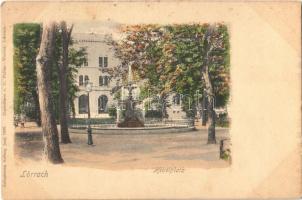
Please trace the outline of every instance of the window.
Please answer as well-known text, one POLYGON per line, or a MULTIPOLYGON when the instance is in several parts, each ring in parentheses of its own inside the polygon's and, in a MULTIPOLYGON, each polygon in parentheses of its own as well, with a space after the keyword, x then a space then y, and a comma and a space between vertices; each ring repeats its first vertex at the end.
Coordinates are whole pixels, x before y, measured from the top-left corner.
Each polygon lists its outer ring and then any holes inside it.
POLYGON ((88 66, 88 60, 86 59, 85 63, 84 61, 84 66, 88 66))
POLYGON ((108 57, 104 57, 104 67, 108 67, 108 57))
POLYGON ((83 84, 83 76, 81 74, 79 77, 79 85, 82 86, 83 84))
POLYGON ((104 68, 108 67, 108 57, 99 57, 99 67, 106 67, 104 68))
POLYGON ((98 113, 106 113, 107 111, 107 107, 108 99, 106 95, 103 95, 99 97, 98 100, 98 113))
POLYGON ((88 96, 86 95, 81 95, 79 98, 79 114, 83 114, 88 113, 88 96))
POLYGON ((103 57, 99 57, 99 67, 103 67, 103 57))
POLYGON ((89 78, 86 74, 85 77, 85 83, 86 85, 89 80, 89 78))
POLYGON ((103 77, 101 76, 99 76, 99 86, 103 86, 103 77))
POLYGON ((99 76, 99 86, 108 86, 109 85, 110 77, 108 76, 99 76))
POLYGON ((104 79, 104 85, 107 86, 108 86, 109 81, 109 77, 107 76, 105 76, 104 79))

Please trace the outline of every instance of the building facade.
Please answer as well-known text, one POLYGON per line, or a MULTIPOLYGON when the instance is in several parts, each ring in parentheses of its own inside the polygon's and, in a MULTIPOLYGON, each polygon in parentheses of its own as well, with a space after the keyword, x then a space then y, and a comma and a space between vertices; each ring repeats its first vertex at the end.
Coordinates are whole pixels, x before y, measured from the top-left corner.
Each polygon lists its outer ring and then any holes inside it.
POLYGON ((87 62, 83 66, 79 68, 76 77, 77 83, 79 88, 79 92, 77 93, 77 97, 74 101, 75 109, 75 118, 87 118, 87 103, 88 97, 85 84, 88 80, 92 85, 92 90, 89 94, 89 101, 91 118, 103 118, 109 117, 108 113, 108 109, 114 104, 113 94, 111 94, 111 89, 116 85, 116 80, 110 76, 108 72, 111 68, 115 67, 121 62, 115 57, 113 52, 104 40, 104 35, 92 34, 81 33, 72 34, 75 42, 75 46, 79 48, 82 47, 86 48, 87 54, 87 62))

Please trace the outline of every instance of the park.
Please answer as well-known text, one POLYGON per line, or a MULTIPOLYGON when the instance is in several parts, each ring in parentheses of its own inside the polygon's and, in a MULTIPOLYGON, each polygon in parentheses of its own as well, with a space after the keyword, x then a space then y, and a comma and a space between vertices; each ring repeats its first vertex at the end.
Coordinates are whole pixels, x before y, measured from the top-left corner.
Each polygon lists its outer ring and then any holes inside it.
POLYGON ((106 169, 146 169, 166 166, 173 167, 213 168, 226 167, 231 163, 231 144, 229 132, 230 122, 228 111, 230 89, 229 60, 229 39, 227 27, 223 24, 184 24, 160 25, 151 24, 135 25, 119 25, 117 32, 122 36, 115 38, 109 33, 101 35, 97 33, 83 34, 76 24, 67 25, 66 21, 37 24, 16 24, 14 28, 14 63, 15 91, 14 95, 15 127, 15 153, 18 163, 37 162, 45 161, 50 163, 106 169))

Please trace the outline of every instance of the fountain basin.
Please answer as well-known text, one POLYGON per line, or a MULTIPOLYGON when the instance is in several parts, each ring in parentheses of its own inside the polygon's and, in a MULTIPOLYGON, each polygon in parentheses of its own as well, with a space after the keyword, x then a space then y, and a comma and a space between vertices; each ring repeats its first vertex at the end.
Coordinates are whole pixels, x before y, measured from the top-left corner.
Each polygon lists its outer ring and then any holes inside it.
POLYGON ((118 127, 121 128, 131 128, 144 127, 144 123, 137 118, 132 118, 134 119, 128 119, 122 122, 117 124, 118 127))
MULTIPOLYGON (((178 125, 173 126, 169 125, 167 126, 163 125, 153 126, 149 126, 145 123, 145 127, 138 127, 120 128, 115 126, 117 125, 110 125, 99 127, 93 127, 92 125, 92 133, 95 134, 105 134, 109 135, 113 134, 117 135, 126 134, 156 134, 177 133, 181 133, 185 132, 194 131, 195 127, 194 126, 178 125)), ((70 132, 73 133, 83 134, 87 134, 87 128, 85 127, 79 127, 75 128, 69 128, 70 132)))

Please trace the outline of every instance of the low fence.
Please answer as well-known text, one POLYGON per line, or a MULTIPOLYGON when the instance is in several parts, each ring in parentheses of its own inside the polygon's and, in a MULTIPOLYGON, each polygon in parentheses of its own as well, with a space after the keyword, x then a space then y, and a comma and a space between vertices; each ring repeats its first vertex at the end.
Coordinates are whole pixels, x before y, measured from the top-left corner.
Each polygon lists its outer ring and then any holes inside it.
POLYGON ((145 121, 145 126, 170 126, 174 127, 178 126, 193 127, 194 125, 194 120, 192 119, 172 119, 174 120, 168 119, 156 119, 152 118, 150 119, 146 118, 145 121))
POLYGON ((92 118, 88 121, 89 120, 86 118, 73 118, 69 120, 68 124, 69 128, 83 128, 88 126, 88 122, 89 122, 91 126, 91 127, 100 126, 115 126, 116 122, 116 119, 114 118, 92 118))
MULTIPOLYGON (((68 124, 69 128, 77 128, 82 129, 87 127, 89 122, 90 122, 90 126, 93 128, 115 128, 117 127, 117 123, 115 118, 91 118, 88 122, 88 119, 82 118, 72 118, 74 119, 70 119, 68 124)), ((151 118, 146 118, 144 122, 145 127, 193 127, 194 125, 194 120, 192 119, 182 119, 176 120, 178 119, 169 120, 171 119, 151 118)))

